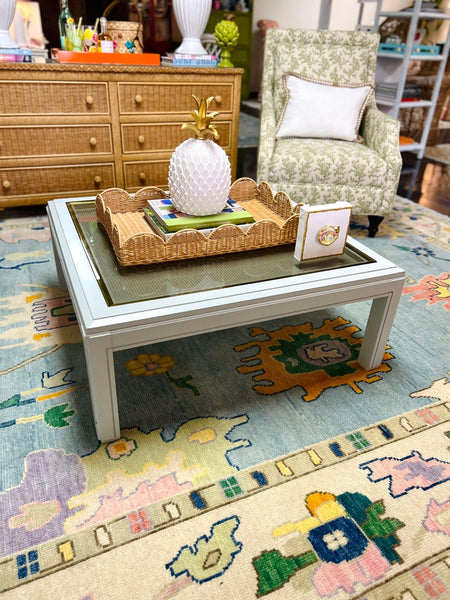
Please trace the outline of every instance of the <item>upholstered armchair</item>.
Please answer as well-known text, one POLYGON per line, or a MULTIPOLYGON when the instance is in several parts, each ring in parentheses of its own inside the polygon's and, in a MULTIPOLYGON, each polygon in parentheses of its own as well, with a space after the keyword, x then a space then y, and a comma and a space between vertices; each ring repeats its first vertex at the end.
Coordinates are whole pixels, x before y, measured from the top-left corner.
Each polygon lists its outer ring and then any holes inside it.
MULTIPOLYGON (((258 182, 265 181, 276 191, 284 190, 293 201, 308 204, 322 204, 345 200, 353 205, 353 214, 369 215, 369 236, 374 236, 383 217, 391 211, 398 184, 402 163, 399 147, 399 122, 376 108, 374 93, 370 88, 357 117, 355 141, 328 138, 327 119, 319 115, 318 134, 314 128, 315 114, 307 116, 303 109, 301 91, 296 99, 293 89, 287 89, 287 81, 309 85, 323 93, 323 101, 310 103, 314 107, 327 107, 333 118, 332 125, 340 125, 342 116, 337 109, 334 115, 334 91, 352 94, 367 84, 373 89, 379 34, 348 31, 269 29, 266 36, 262 82, 261 117, 257 173, 258 182), (290 129, 295 114, 306 118, 306 134, 290 129), (289 109, 291 122, 286 123, 289 109), (288 105, 295 100, 297 105, 288 105)), ((340 136, 333 131, 329 138, 340 136)))

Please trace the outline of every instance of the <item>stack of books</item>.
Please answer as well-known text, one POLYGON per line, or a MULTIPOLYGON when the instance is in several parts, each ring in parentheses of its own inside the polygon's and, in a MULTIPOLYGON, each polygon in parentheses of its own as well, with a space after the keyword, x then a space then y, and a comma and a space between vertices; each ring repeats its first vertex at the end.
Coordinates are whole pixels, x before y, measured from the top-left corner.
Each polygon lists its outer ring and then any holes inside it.
POLYGON ((215 55, 205 54, 201 55, 169 53, 161 57, 161 66, 179 66, 184 67, 188 66, 193 67, 216 67, 219 61, 215 55))
POLYGON ((377 96, 392 100, 395 99, 396 94, 398 85, 397 83, 376 83, 375 91, 377 96))
POLYGON ((49 50, 44 48, 33 48, 31 49, 32 61, 34 63, 40 63, 44 64, 48 62, 49 62, 49 50))
POLYGON ((25 48, 0 48, 0 62, 32 62, 32 54, 31 49, 25 48))
POLYGON ((144 214, 154 233, 158 234, 161 238, 168 240, 175 232, 185 229, 193 229, 198 230, 206 236, 219 226, 226 224, 234 224, 240 226, 244 231, 250 227, 255 221, 253 216, 235 201, 229 198, 227 204, 222 212, 216 214, 204 216, 194 216, 178 211, 173 204, 170 199, 157 199, 148 201, 148 207, 144 207, 144 214))
MULTIPOLYGON (((376 83, 376 95, 378 99, 395 100, 396 95, 397 91, 398 85, 397 83, 376 83)), ((422 91, 419 86, 406 84, 403 91, 402 101, 409 101, 420 100, 422 91)))
POLYGON ((22 62, 45 63, 49 57, 49 53, 47 49, 35 48, 0 48, 0 62, 22 62))

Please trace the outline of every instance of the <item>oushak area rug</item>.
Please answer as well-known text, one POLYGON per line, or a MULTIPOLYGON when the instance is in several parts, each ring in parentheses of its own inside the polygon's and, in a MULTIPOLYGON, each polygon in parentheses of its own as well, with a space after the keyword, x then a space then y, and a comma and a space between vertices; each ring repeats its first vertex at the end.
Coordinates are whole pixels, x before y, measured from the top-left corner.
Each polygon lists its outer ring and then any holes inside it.
POLYGON ((46 216, 0 212, 0 589, 2 600, 122 600, 205 599, 246 600, 262 598, 273 600, 422 600, 450 598, 450 387, 449 376, 450 256, 450 219, 397 197, 395 208, 374 239, 367 238, 366 218, 354 218, 350 234, 405 269, 407 280, 382 365, 368 372, 356 363, 370 304, 361 303, 120 352, 115 355, 122 438, 102 445, 95 436, 82 342, 70 298, 58 288, 46 216))

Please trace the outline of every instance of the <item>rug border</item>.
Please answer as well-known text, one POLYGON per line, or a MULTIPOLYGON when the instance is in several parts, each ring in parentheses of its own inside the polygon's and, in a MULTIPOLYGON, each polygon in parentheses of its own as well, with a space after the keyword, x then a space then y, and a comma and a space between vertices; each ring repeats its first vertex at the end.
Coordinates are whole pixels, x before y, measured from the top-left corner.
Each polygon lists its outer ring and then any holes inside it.
MULTIPOLYGON (((131 511, 75 533, 58 537, 0 559, 0 593, 10 591, 64 569, 95 558, 102 553, 111 551, 147 536, 264 491, 313 472, 353 458, 356 454, 362 455, 450 421, 450 403, 444 399, 345 433, 246 468, 232 475, 242 492, 230 499, 226 497, 220 483, 231 478, 226 477, 141 507, 148 516, 149 527, 136 533, 131 531, 129 515, 137 511, 131 511), (21 581, 17 579, 16 557, 35 550, 41 555, 39 570, 35 575, 29 575, 21 581), (358 450, 348 438, 355 434, 361 434, 370 444, 358 450), (265 470, 266 483, 259 481, 255 474, 265 470), (343 453, 338 456, 337 447, 343 453)), ((414 393, 430 391, 435 384, 450 385, 450 379, 445 377, 436 380, 426 389, 414 393)))

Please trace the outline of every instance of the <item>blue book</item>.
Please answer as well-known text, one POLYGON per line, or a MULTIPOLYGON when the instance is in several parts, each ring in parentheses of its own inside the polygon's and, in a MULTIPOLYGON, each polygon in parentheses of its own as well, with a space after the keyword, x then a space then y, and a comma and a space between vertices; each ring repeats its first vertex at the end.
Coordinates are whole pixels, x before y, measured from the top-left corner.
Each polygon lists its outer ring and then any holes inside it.
POLYGON ((4 54, 23 55, 32 55, 32 53, 31 49, 27 48, 0 48, 0 54, 4 54))

